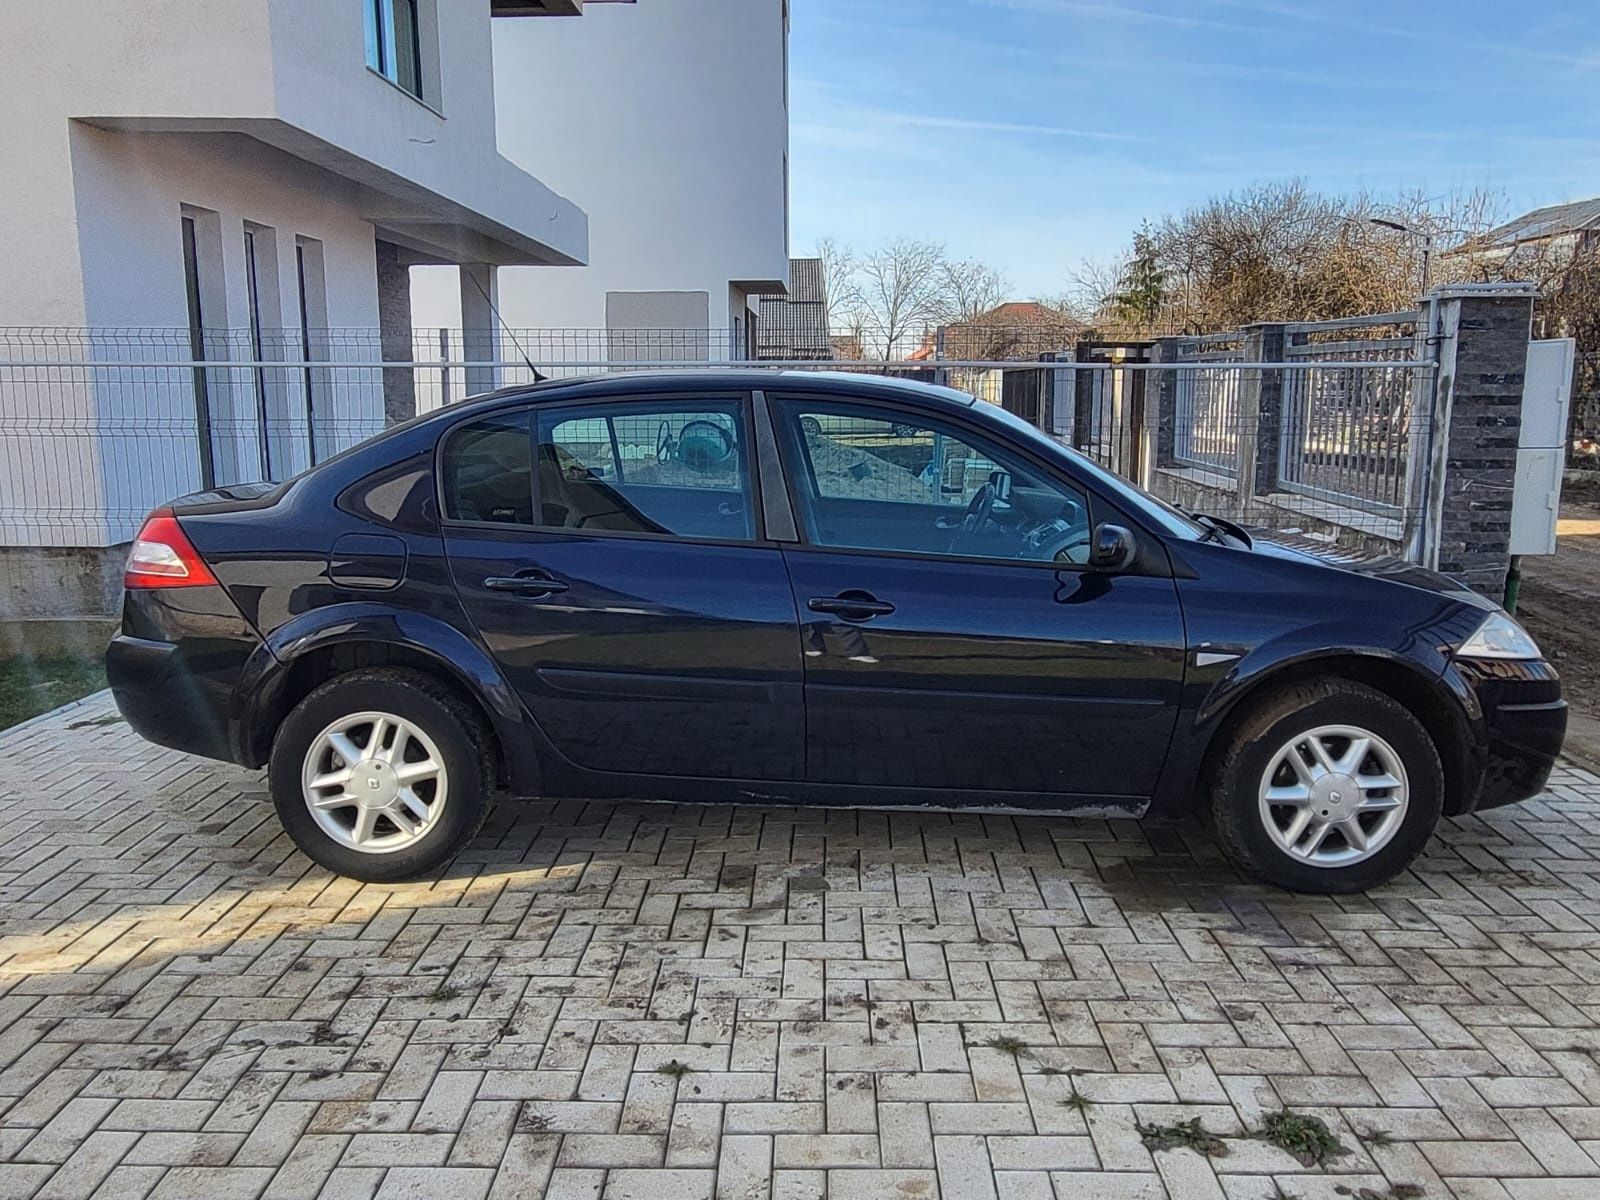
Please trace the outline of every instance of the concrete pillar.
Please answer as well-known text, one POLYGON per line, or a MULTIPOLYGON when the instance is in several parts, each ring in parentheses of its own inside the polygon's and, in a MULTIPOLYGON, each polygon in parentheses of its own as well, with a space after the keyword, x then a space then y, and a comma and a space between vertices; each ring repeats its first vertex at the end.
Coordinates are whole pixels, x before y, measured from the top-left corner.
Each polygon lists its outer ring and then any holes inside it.
MULTIPOLYGON (((486 264, 464 264, 459 267, 465 362, 471 363, 492 363, 500 361, 497 312, 499 303, 496 266, 486 264)), ((465 370, 465 390, 468 397, 500 387, 499 368, 491 366, 468 366, 465 370)))
POLYGON ((1494 599, 1502 597, 1509 561, 1511 510, 1534 295, 1532 284, 1482 285, 1443 287, 1430 294, 1435 310, 1438 367, 1420 447, 1414 436, 1410 452, 1424 454, 1429 468, 1422 482, 1424 518, 1420 532, 1420 561, 1494 599))
MULTIPOLYGON (((1241 505, 1247 504, 1250 498, 1277 490, 1284 392, 1283 370, 1257 369, 1245 371, 1240 400, 1237 475, 1241 505)), ((1286 328, 1283 323, 1258 323, 1244 327, 1242 353, 1246 362, 1282 362, 1285 356, 1286 328)))
MULTIPOLYGON (((381 358, 385 361, 412 362, 413 356, 409 269, 402 259, 399 247, 379 239, 375 244, 381 358)), ((416 405, 414 373, 409 367, 383 370, 384 421, 386 426, 400 423, 416 415, 416 405)))
MULTIPOLYGON (((1051 366, 1046 373, 1046 384, 1047 392, 1045 403, 1046 430, 1066 443, 1071 445, 1076 415, 1074 397, 1074 371, 1051 366)), ((1072 350, 1045 354, 1046 361, 1057 363, 1073 361, 1074 355, 1072 350)))

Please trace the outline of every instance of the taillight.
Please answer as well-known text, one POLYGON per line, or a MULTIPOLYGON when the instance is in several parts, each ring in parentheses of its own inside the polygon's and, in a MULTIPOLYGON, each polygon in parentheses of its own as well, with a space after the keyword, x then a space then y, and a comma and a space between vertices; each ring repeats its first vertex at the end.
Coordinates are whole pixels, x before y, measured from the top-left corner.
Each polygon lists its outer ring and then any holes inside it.
POLYGON ((216 585, 217 579, 198 554, 170 510, 157 510, 148 517, 131 546, 124 576, 124 587, 147 589, 216 585))

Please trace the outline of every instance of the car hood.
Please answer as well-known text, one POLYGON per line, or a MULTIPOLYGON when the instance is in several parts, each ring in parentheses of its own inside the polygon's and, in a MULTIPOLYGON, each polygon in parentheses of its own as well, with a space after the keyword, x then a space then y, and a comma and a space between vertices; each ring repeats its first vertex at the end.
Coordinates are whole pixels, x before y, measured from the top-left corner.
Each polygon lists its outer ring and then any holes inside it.
POLYGON ((1392 555, 1375 555, 1300 535, 1252 528, 1248 529, 1254 552, 1270 557, 1342 570, 1385 582, 1389 582, 1445 595, 1480 608, 1494 608, 1492 602, 1458 582, 1431 570, 1392 555))

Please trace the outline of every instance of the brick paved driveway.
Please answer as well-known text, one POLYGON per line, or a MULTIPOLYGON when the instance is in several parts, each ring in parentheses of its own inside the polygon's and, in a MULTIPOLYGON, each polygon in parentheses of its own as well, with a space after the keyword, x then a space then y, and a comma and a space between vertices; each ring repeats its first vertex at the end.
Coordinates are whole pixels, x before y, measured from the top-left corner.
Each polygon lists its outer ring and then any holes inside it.
POLYGON ((1540 801, 1448 827, 1407 882, 1368 896, 1313 900, 1241 884, 1188 829, 1034 819, 568 803, 503 807, 447 879, 427 886, 360 886, 308 866, 279 831, 259 776, 145 746, 100 697, 0 738, 0 1197, 459 1197, 506 1196, 877 1200, 1331 1196, 1531 1198, 1600 1196, 1600 780, 1568 769, 1540 801), (1322 1117, 1349 1152, 1311 1168, 1250 1133, 1281 1108, 1322 1117), (1196 1116, 1224 1154, 1145 1147, 1135 1125, 1170 1126, 1196 1116))

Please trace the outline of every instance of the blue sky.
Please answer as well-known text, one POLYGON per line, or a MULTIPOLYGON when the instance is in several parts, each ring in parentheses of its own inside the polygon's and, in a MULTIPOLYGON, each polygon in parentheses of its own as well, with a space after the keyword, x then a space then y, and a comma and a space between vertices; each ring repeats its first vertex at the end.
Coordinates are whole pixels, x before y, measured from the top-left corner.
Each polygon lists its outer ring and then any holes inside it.
POLYGON ((961 257, 979 257, 1004 270, 1017 297, 1064 292, 1083 258, 1109 259, 1138 223, 1254 182, 1298 178, 1329 192, 1493 188, 1509 216, 1540 205, 1600 194, 1600 30, 1594 0, 1515 4, 1485 0, 1137 0, 793 0, 791 55, 792 252, 805 253, 828 234, 864 250, 898 235, 935 237, 961 257))

